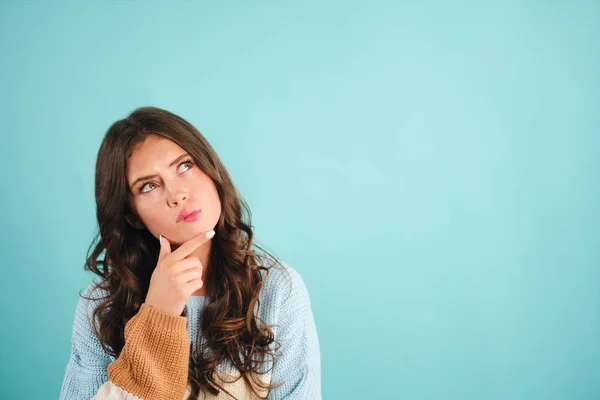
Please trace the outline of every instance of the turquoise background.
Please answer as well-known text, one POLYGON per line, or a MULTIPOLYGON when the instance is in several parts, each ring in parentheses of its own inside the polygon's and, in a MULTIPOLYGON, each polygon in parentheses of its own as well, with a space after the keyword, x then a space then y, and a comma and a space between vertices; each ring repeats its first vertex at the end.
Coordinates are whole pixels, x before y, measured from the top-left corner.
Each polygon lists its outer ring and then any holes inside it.
POLYGON ((57 399, 70 351, 71 326, 79 291, 93 278, 83 270, 85 254, 95 232, 94 166, 99 144, 109 125, 141 105, 154 105, 174 111, 194 124, 215 147, 252 210, 257 240, 300 272, 309 288, 321 346, 323 393, 325 399, 600 399, 600 184, 600 3, 596 1, 445 1, 160 2, 2 2, 0 6, 1 197, 0 372, 3 399, 57 399))

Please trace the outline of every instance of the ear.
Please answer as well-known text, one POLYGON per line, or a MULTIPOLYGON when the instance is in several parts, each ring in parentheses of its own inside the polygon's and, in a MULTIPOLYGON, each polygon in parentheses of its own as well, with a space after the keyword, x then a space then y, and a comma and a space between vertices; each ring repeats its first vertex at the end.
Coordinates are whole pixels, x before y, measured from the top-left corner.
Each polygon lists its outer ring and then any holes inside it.
POLYGON ((136 229, 144 229, 145 227, 143 223, 138 219, 129 215, 126 215, 125 218, 128 223, 133 227, 136 229))

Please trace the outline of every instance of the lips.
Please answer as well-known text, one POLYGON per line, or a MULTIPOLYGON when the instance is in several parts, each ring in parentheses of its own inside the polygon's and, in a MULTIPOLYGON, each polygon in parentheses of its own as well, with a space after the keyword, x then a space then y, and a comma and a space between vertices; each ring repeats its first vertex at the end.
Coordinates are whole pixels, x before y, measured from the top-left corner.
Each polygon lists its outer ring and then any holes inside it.
POLYGON ((188 216, 194 213, 201 211, 199 208, 192 208, 190 209, 189 209, 181 211, 177 217, 176 223, 177 223, 183 220, 188 216))

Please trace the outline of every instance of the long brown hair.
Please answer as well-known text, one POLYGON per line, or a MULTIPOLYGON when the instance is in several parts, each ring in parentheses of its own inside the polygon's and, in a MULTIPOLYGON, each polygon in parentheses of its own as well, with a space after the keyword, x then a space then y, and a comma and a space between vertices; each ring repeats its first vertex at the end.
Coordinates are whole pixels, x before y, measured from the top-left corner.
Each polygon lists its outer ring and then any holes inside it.
MULTIPOLYGON (((250 209, 237 190, 223 164, 210 144, 196 128, 184 119, 168 111, 155 107, 141 107, 110 126, 101 144, 96 161, 95 180, 98 232, 88 250, 85 268, 101 277, 96 286, 102 288, 107 294, 93 312, 93 320, 98 320, 100 327, 92 326, 105 351, 114 357, 118 357, 124 345, 124 326, 139 310, 147 295, 151 275, 158 261, 159 243, 147 229, 135 229, 126 222, 125 216, 133 214, 127 202, 126 162, 133 149, 149 135, 156 135, 172 140, 189 153, 196 164, 213 180, 220 198, 222 210, 213 238, 209 263, 204 281, 208 300, 204 309, 200 329, 212 354, 191 353, 188 383, 191 387, 190 399, 196 399, 202 390, 218 396, 219 389, 228 392, 212 377, 223 360, 229 360, 258 397, 263 398, 255 389, 254 384, 267 391, 282 384, 265 386, 252 372, 259 374, 263 363, 274 363, 274 354, 280 345, 269 326, 254 313, 255 305, 260 306, 259 295, 264 277, 261 271, 269 273, 268 269, 257 260, 263 256, 252 250, 253 245, 270 256, 263 248, 254 243, 250 209), (257 363, 257 355, 262 355, 262 362, 257 363), (104 250, 104 260, 97 260, 104 250), (272 343, 277 345, 277 349, 269 349, 272 343)), ((274 266, 280 263, 273 256, 274 266)))

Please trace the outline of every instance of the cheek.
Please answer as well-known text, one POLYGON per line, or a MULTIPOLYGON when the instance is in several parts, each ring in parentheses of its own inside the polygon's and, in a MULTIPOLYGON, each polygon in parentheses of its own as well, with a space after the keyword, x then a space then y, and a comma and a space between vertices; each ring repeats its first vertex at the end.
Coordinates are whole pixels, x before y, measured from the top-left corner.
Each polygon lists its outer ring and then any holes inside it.
POLYGON ((138 201, 136 205, 136 210, 139 217, 144 223, 148 228, 156 227, 160 227, 161 222, 165 218, 160 213, 160 208, 158 202, 154 201, 150 199, 144 199, 144 201, 138 201))
POLYGON ((210 212, 211 219, 219 219, 221 212, 221 205, 219 195, 215 185, 209 177, 204 175, 198 177, 199 183, 195 186, 198 190, 191 196, 200 200, 200 204, 204 203, 205 208, 210 211, 207 215, 207 217, 210 212))
POLYGON ((213 214, 212 217, 215 221, 215 223, 219 219, 221 212, 221 205, 219 196, 217 190, 213 187, 210 192, 211 194, 210 199, 210 203, 211 213, 213 214))

